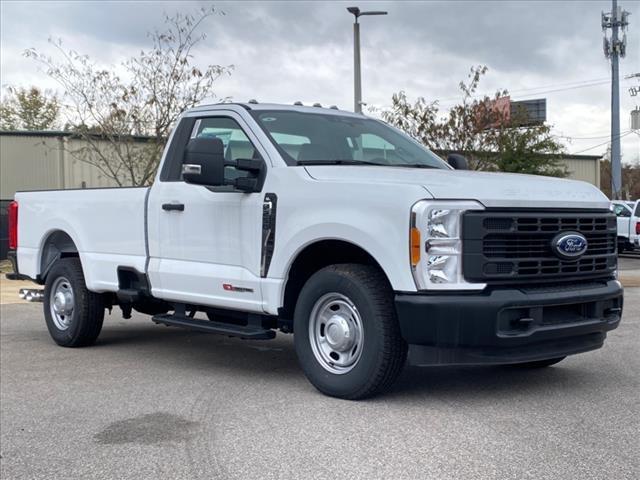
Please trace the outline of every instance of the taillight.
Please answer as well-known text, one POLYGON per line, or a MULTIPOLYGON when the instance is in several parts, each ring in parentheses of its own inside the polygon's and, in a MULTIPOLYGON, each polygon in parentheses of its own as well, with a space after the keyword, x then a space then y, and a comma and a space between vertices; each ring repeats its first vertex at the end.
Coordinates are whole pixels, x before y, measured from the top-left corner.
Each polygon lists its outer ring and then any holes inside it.
POLYGON ((639 235, 640 235, 640 222, 637 222, 635 228, 636 234, 639 235))
POLYGON ((9 248, 13 250, 17 249, 18 243, 18 203, 15 201, 11 201, 7 207, 8 221, 9 248))

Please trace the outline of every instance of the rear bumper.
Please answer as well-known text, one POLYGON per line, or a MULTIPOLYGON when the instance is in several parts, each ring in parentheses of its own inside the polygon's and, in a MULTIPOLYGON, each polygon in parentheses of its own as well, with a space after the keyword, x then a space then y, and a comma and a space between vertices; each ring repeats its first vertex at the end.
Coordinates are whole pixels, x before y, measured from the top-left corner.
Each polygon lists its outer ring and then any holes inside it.
POLYGON ((7 258, 11 264, 12 268, 12 272, 6 274, 5 277, 10 280, 32 280, 29 276, 23 275, 19 273, 17 259, 17 255, 15 250, 9 250, 8 255, 7 253, 7 258))
POLYGON ((403 337, 409 344, 409 363, 416 365, 459 364, 499 364, 527 362, 565 356, 596 349, 602 347, 607 332, 618 327, 622 315, 623 291, 621 284, 616 279, 586 284, 576 287, 502 288, 480 293, 464 294, 396 294, 396 308, 403 337))

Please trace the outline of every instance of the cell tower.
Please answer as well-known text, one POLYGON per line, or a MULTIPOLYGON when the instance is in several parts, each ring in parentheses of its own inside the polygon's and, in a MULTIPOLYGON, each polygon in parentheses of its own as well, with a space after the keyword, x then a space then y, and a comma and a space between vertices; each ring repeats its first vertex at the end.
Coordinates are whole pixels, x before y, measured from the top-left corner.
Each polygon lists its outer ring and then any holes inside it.
POLYGON ((603 45, 605 57, 611 60, 612 74, 611 105, 611 141, 612 199, 620 199, 622 187, 621 168, 620 139, 619 87, 619 58, 623 58, 626 53, 626 29, 629 23, 628 18, 630 14, 617 5, 617 0, 612 0, 612 11, 608 13, 602 12, 602 27, 604 34, 603 45), (608 29, 611 29, 611 38, 607 36, 608 29), (622 30, 622 38, 619 37, 619 30, 622 30))

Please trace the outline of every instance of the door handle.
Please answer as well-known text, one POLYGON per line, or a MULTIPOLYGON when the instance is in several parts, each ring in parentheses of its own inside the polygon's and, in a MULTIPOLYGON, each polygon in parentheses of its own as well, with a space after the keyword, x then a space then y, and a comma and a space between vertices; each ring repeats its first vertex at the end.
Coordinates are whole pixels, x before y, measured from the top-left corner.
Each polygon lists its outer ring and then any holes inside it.
POLYGON ((166 203, 162 205, 162 209, 166 211, 180 211, 180 212, 184 211, 185 207, 185 205, 181 203, 166 203))

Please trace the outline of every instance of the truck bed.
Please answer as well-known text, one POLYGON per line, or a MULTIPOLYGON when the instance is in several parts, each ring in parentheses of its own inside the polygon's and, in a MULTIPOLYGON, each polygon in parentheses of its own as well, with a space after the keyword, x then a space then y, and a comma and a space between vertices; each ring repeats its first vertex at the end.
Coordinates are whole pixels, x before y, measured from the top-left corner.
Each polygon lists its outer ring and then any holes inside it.
POLYGON ((17 256, 20 272, 35 279, 42 269, 42 247, 48 238, 57 231, 64 231, 71 237, 80 255, 88 289, 95 291, 118 291, 117 266, 128 266, 144 273, 146 259, 145 204, 148 187, 133 188, 113 188, 20 192, 16 193, 15 199, 18 203, 18 243, 17 256))

